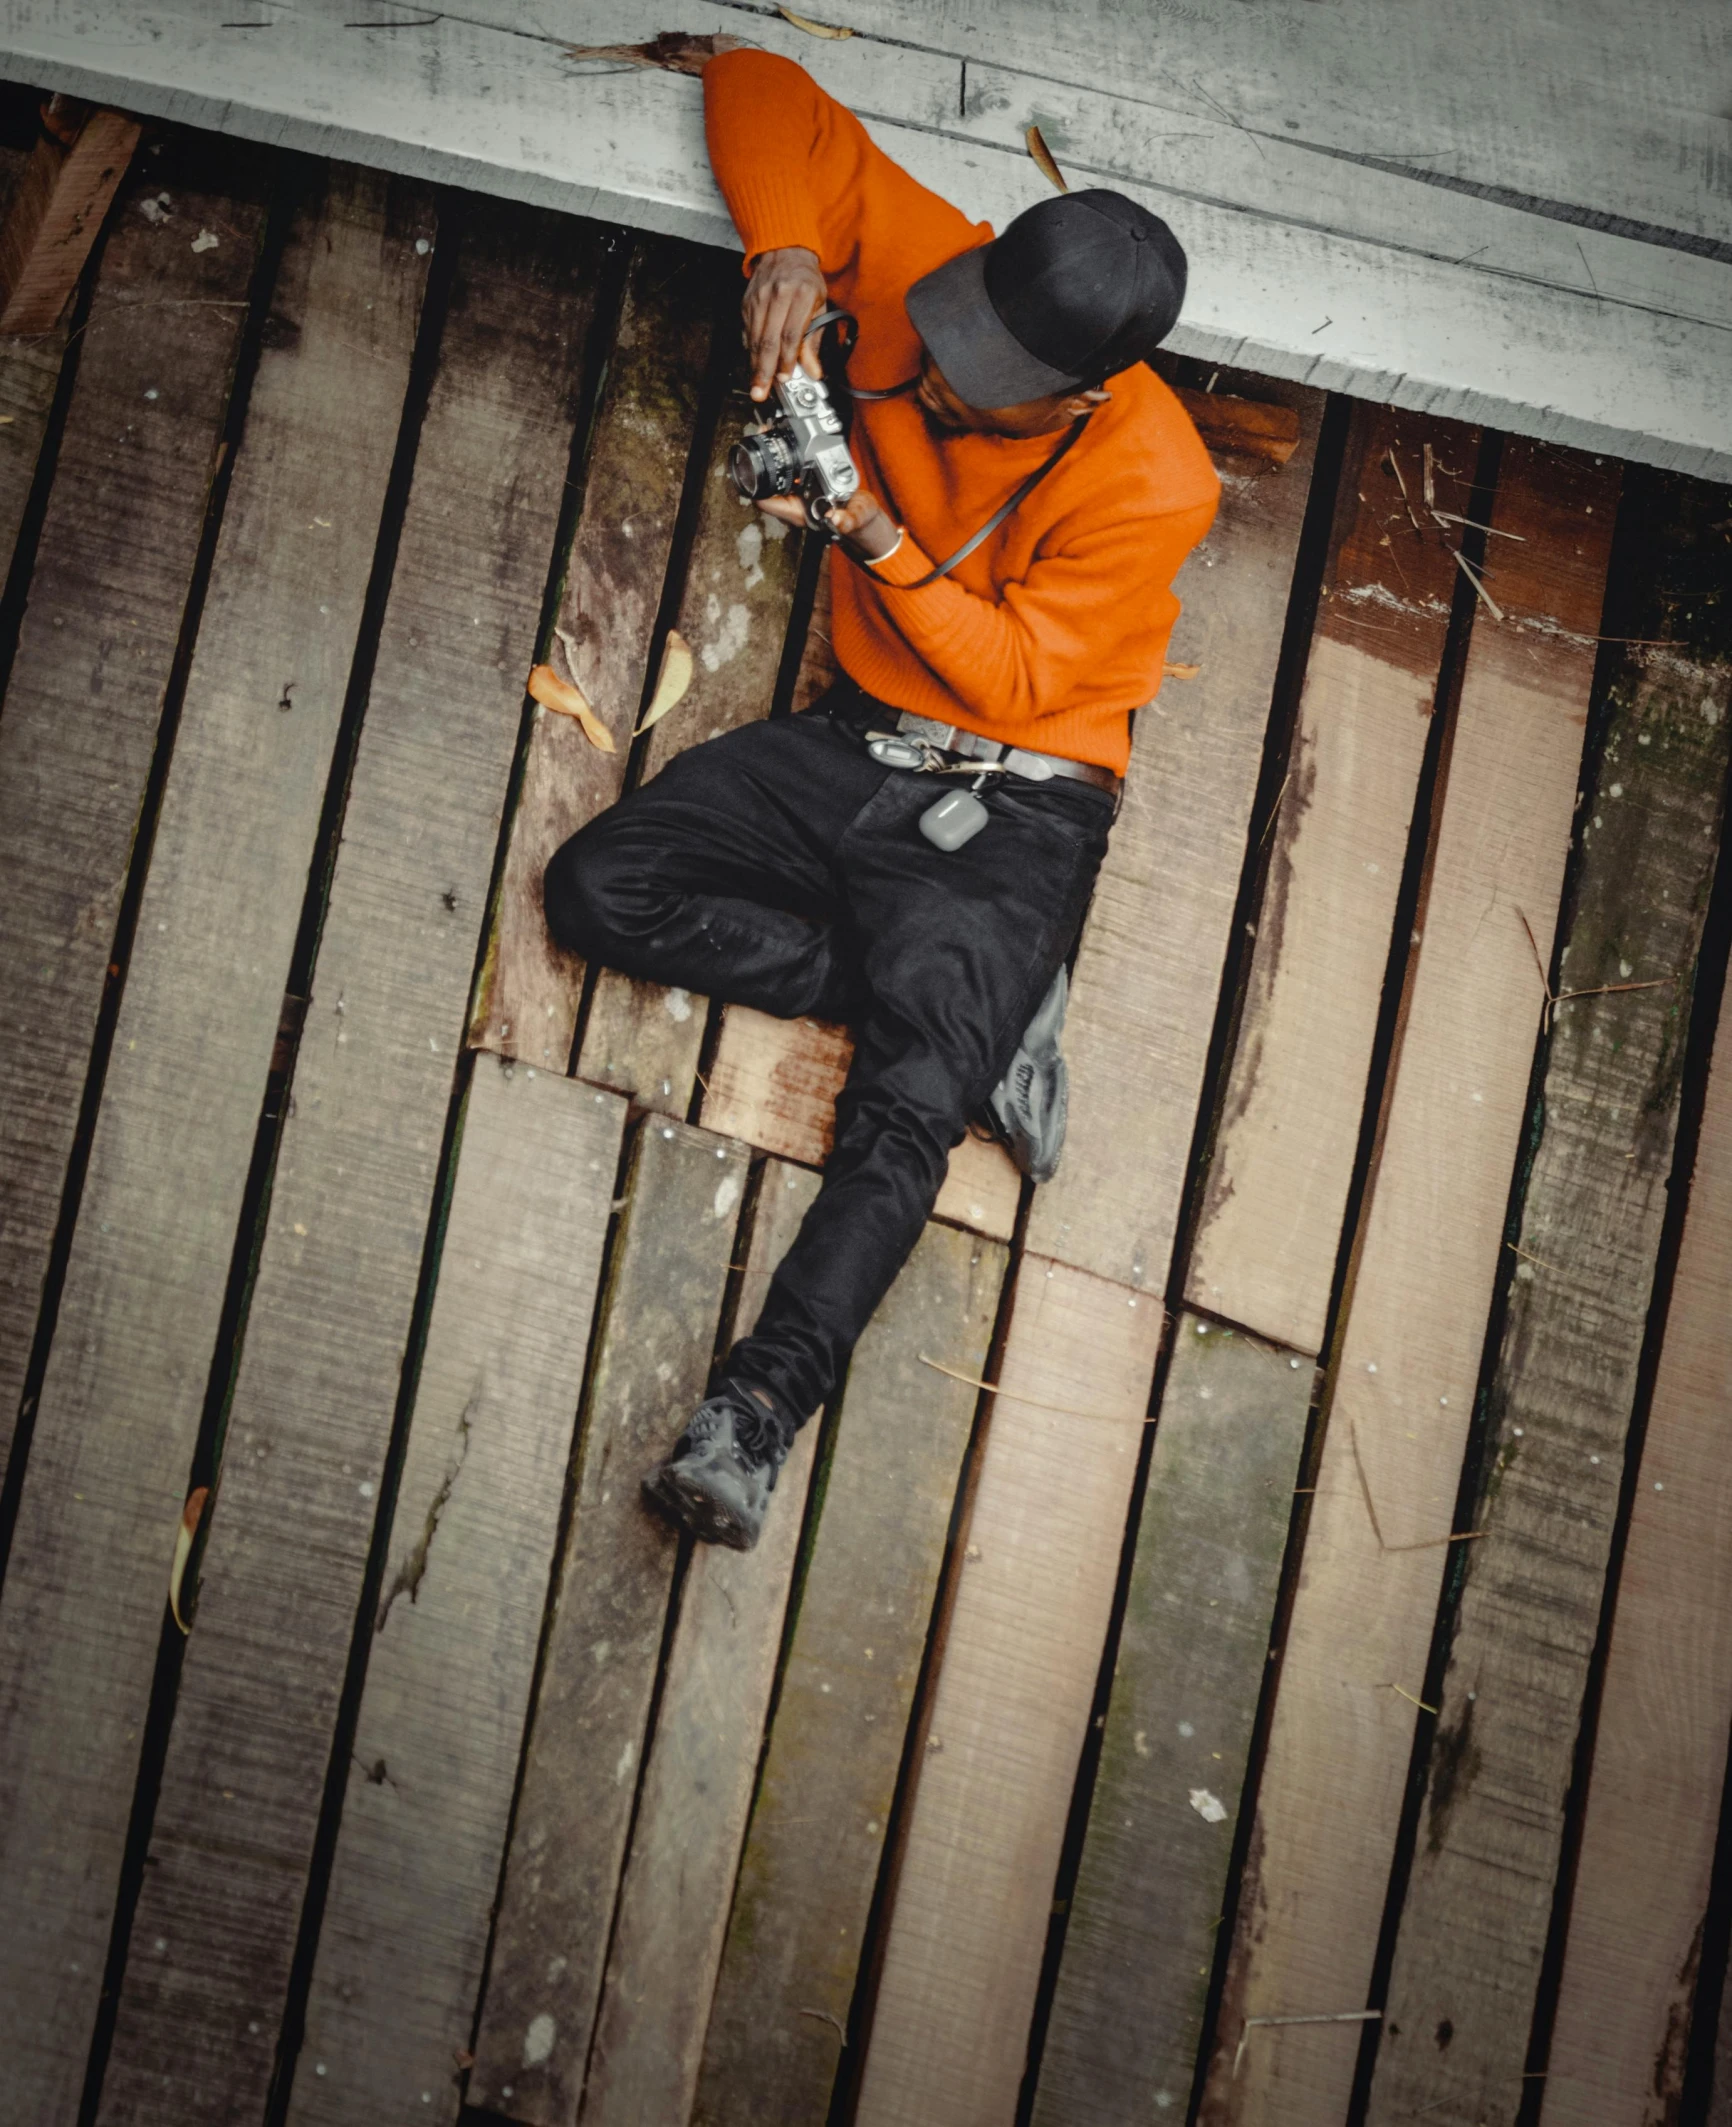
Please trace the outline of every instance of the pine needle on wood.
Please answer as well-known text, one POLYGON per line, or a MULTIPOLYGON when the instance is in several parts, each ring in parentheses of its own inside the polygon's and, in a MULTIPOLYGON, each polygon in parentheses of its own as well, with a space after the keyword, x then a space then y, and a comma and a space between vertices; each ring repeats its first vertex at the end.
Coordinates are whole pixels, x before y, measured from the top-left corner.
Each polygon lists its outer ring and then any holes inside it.
MULTIPOLYGON (((1003 1389, 1001 1385, 962 1372, 921 1354, 920 1363, 960 1383, 1033 1409, 1118 1424, 1125 1422, 1125 1413, 1107 1413, 1051 1403, 1003 1389)), ((1154 1423, 1153 1419, 1144 1417, 1143 1423, 1154 1423)))

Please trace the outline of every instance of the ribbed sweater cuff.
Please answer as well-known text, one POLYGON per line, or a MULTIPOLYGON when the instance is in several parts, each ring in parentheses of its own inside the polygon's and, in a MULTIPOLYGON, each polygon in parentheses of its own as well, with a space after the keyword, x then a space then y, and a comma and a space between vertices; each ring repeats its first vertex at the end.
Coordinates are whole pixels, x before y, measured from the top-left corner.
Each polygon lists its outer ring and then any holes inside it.
POLYGON ((730 182, 728 204, 744 246, 744 270, 749 274, 755 259, 766 251, 793 246, 805 247, 821 258, 821 241, 817 218, 804 183, 774 172, 756 172, 730 182))
POLYGON ((883 560, 873 563, 866 572, 875 583, 891 588, 907 588, 932 571, 934 564, 904 526, 899 546, 883 560))

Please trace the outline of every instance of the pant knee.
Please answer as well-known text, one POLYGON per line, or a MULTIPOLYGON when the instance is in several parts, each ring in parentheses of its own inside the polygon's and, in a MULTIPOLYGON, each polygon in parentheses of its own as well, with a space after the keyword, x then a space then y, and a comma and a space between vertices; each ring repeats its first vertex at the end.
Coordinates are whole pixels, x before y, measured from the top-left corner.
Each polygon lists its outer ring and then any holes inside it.
POLYGON ((623 880, 603 838, 586 828, 566 841, 547 863, 543 878, 544 909, 551 938, 563 949, 593 959, 607 959, 608 950, 620 934, 624 909, 623 880))

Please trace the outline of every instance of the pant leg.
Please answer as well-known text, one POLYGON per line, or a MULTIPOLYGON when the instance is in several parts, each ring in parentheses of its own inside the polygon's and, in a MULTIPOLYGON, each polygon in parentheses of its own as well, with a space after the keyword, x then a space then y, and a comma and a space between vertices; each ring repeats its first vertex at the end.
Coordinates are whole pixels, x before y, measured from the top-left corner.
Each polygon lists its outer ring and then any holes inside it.
POLYGON ((555 943, 634 977, 743 1003, 780 1016, 851 1017, 858 1002, 857 956, 841 933, 835 853, 850 822, 889 776, 815 709, 796 717, 754 723, 684 751, 649 782, 586 825, 553 855, 544 877, 544 907, 555 943))
POLYGON ((991 823, 961 850, 943 854, 919 835, 916 822, 945 787, 930 779, 900 773, 890 778, 842 836, 837 860, 852 922, 862 941, 867 1002, 822 1189, 774 1278, 753 1333, 735 1346, 721 1372, 728 1386, 767 1391, 786 1425, 797 1425, 832 1394, 858 1337, 916 1243, 967 1123, 1001 1075, 1037 1003, 1074 941, 1107 840, 1112 801, 1085 786, 1011 784, 986 793, 991 823))

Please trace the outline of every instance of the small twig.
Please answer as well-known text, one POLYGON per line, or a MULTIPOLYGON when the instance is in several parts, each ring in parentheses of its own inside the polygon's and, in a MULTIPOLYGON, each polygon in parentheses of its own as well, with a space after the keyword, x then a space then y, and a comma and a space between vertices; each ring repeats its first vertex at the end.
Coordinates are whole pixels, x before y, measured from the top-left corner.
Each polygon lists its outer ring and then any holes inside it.
POLYGON ((1262 836, 1259 842, 1259 850, 1266 844, 1277 820, 1284 799, 1292 779, 1292 772, 1289 768, 1276 795, 1262 836))
MULTIPOLYGON (((958 1382, 1032 1408, 1060 1414, 1114 1423, 1124 1423, 1126 1414, 1094 1411, 1047 1402, 1005 1389, 998 1384, 967 1374, 920 1354, 920 1363, 958 1382)), ((1142 1423, 1152 1423, 1153 1419, 1145 1418, 1142 1423)))
POLYGON ((1364 2022, 1382 2019, 1382 2009, 1366 2009, 1357 2011, 1247 2017, 1244 2021, 1240 2041, 1235 2054, 1232 2077, 1237 2078, 1251 2028, 1330 2023, 1364 2022))
POLYGON ((1408 491, 1394 450, 1392 446, 1386 450, 1386 460, 1396 480, 1409 521, 1418 536, 1423 537, 1423 527, 1414 511, 1408 491))
POLYGON ((1558 993, 1554 1001, 1559 1004, 1579 998, 1672 986, 1672 978, 1661 978, 1653 980, 1640 982, 1625 982, 1597 986, 1558 993))
POLYGON ((1389 1688, 1404 1699, 1413 1704, 1419 1709, 1435 1716, 1439 1714, 1439 1708, 1423 1701, 1396 1683, 1391 1683, 1389 1688))
POLYGON ((1584 249, 1578 237, 1576 241, 1576 247, 1588 276, 1596 301, 1602 300, 1596 279, 1584 249))
POLYGON ((1485 605, 1495 619, 1501 622, 1505 619, 1505 614, 1461 551, 1452 547, 1450 551, 1457 565, 1466 577, 1478 597, 1485 605))
POLYGON ((1357 1436, 1356 1422, 1350 1415, 1348 1423, 1349 1438, 1362 1495, 1380 1553, 1388 1555, 1401 1554, 1476 1539, 1486 1532, 1480 1531, 1452 1532, 1441 1537, 1400 1544, 1391 1544, 1384 1538, 1357 1436))
POLYGON ((1553 1265, 1523 1249, 1513 1242, 1506 1242, 1505 1246, 1522 1259, 1540 1268, 1557 1271, 1561 1267, 1553 1265))
POLYGON ((1458 513, 1433 507, 1432 514, 1440 523, 1450 523, 1469 527, 1525 544, 1527 535, 1520 535, 1458 513))
POLYGON ((1424 503, 1427 509, 1435 514, 1436 504, 1433 447, 1428 439, 1422 446, 1422 491, 1424 503))
POLYGON ((802 2007, 796 2011, 800 2015, 829 2023, 837 2032, 845 2049, 847 2042, 846 2031, 838 2019, 829 2012, 817 2009, 802 2007))

